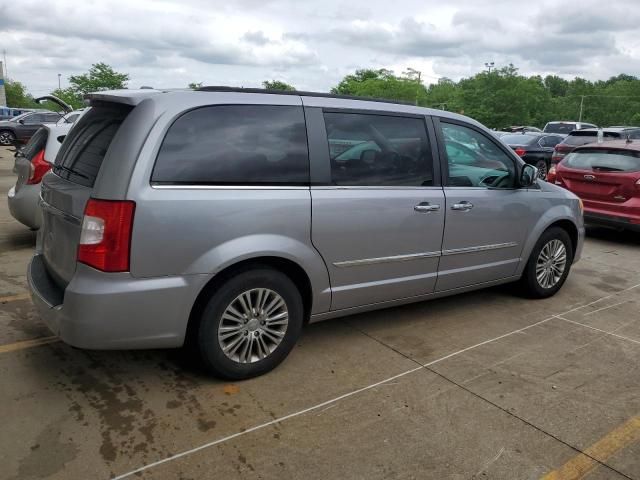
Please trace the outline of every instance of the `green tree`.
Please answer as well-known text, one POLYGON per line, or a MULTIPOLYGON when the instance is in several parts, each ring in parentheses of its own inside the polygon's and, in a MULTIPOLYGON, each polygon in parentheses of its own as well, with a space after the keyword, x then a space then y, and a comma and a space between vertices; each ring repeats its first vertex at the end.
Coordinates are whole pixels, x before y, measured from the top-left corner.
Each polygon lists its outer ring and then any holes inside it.
POLYGON ((282 81, 276 80, 267 80, 262 82, 262 86, 266 89, 269 90, 292 91, 296 91, 295 87, 282 81))
POLYGON ((96 91, 119 89, 126 88, 129 78, 128 74, 116 72, 112 67, 104 63, 100 62, 92 65, 88 72, 84 74, 69 77, 70 89, 75 93, 81 95, 96 91))
POLYGON ((29 94, 24 84, 20 82, 9 79, 6 79, 4 84, 8 108, 9 107, 18 108, 34 108, 38 107, 31 94, 29 94))
POLYGON ((71 106, 72 108, 77 109, 81 108, 85 106, 82 96, 77 94, 70 88, 63 89, 56 89, 50 93, 55 96, 71 106))
POLYGON ((195 89, 194 90, 202 87, 203 86, 203 82, 191 82, 188 84, 188 88, 193 89, 195 89))

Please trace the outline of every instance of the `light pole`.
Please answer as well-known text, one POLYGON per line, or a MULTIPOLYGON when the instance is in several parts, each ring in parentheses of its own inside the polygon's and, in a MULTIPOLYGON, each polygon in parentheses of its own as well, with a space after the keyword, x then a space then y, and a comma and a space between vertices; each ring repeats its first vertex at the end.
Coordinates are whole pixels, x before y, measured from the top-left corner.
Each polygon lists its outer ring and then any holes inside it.
POLYGON ((62 89, 61 88, 61 74, 59 73, 57 74, 58 78, 58 90, 62 89))
POLYGON ((586 95, 581 95, 581 99, 580 106, 578 123, 581 123, 583 112, 583 107, 585 96, 586 95))
POLYGON ((485 62, 484 64, 487 69, 489 74, 491 73, 491 69, 494 67, 495 63, 493 61, 491 62, 485 62))
POLYGON ((418 105, 418 99, 421 82, 421 71, 419 71, 410 67, 408 67, 406 72, 404 73, 409 75, 407 76, 415 75, 417 78, 417 82, 415 98, 415 104, 418 105))

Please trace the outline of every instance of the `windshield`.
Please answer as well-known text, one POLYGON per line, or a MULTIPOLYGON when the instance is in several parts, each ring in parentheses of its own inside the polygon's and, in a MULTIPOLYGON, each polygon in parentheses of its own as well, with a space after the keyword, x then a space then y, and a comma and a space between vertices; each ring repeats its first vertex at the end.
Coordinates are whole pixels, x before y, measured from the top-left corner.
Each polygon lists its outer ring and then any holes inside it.
POLYGON ((509 145, 527 145, 534 142, 538 138, 537 136, 522 134, 508 134, 510 135, 505 135, 500 138, 509 145))
POLYGON ((570 153, 563 162, 565 166, 576 169, 585 170, 631 172, 640 171, 640 152, 636 151, 595 149, 593 150, 582 150, 570 153))
POLYGON ((576 125, 573 123, 549 123, 545 126, 544 131, 546 133, 555 133, 568 134, 576 129, 576 125))
POLYGON ((25 112, 27 113, 23 113, 8 120, 8 121, 15 122, 16 122, 21 119, 24 118, 32 113, 33 112, 25 112))

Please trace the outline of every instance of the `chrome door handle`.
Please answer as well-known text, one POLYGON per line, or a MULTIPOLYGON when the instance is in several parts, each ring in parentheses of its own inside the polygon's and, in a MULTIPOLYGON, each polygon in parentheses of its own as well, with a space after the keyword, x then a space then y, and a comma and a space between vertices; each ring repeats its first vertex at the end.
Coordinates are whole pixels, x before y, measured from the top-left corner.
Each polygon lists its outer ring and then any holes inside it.
POLYGON ((437 211, 440 209, 440 205, 436 204, 432 205, 427 202, 423 202, 419 204, 414 206, 414 210, 417 212, 423 213, 427 213, 435 211, 437 211))
POLYGON ((473 208, 473 204, 471 202, 465 201, 461 201, 463 202, 453 204, 451 207, 452 210, 465 211, 471 210, 473 208))

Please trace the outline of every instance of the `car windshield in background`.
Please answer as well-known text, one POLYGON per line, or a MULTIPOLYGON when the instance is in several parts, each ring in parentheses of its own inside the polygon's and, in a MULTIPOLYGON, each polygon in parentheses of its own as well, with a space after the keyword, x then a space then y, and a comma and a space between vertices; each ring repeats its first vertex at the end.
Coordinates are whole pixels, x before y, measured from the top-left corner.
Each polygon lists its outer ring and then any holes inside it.
POLYGON ((527 145, 536 141, 538 136, 522 134, 509 134, 501 137, 502 141, 510 145, 527 145))
POLYGON ((554 124, 547 124, 544 130, 545 133, 554 133, 567 134, 575 130, 575 125, 567 123, 556 123, 554 124))
POLYGON ((584 150, 570 153, 564 161, 564 165, 570 168, 585 170, 631 172, 640 171, 640 152, 635 151, 613 150, 596 149, 592 150, 584 150))

